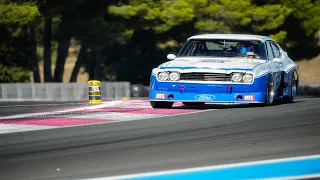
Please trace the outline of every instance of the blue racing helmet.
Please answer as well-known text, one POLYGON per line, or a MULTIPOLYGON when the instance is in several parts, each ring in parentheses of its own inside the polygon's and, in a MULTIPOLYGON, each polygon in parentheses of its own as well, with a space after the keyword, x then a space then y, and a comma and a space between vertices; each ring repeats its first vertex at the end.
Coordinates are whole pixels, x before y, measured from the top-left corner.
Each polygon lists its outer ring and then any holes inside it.
POLYGON ((253 50, 253 49, 252 45, 241 43, 239 43, 237 47, 238 52, 242 55, 244 55, 248 52, 252 52, 253 50))

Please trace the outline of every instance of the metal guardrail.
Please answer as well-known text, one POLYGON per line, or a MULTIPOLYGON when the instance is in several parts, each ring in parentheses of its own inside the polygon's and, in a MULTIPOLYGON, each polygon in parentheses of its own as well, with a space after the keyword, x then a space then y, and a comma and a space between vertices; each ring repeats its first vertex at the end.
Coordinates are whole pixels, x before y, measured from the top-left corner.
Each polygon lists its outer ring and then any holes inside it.
MULTIPOLYGON (((0 101, 88 101, 88 83, 71 83, 67 84, 59 83, 6 83, 1 84, 0 82, 0 101)), ((147 98, 149 95, 149 87, 145 85, 139 84, 130 84, 130 82, 101 82, 101 92, 102 100, 109 100, 122 99, 123 97, 136 98, 147 98)), ((315 84, 307 86, 305 85, 300 85, 298 89, 298 96, 320 96, 320 85, 315 84)))
MULTIPOLYGON (((0 101, 88 101, 88 83, 69 83, 67 84, 59 83, 0 83, 0 101)), ((119 99, 126 97, 130 97, 131 93, 131 86, 129 82, 102 82, 101 85, 102 100, 119 99)))

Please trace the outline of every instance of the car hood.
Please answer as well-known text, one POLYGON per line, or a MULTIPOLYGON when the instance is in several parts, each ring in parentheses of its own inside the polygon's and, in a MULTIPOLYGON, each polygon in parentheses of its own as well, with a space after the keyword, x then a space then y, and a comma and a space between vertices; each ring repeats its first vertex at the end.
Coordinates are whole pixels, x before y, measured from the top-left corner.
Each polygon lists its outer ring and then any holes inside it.
POLYGON ((248 58, 204 58, 186 57, 188 58, 182 57, 184 58, 176 58, 175 60, 169 61, 164 63, 159 66, 159 69, 178 69, 185 70, 190 69, 188 70, 195 69, 211 69, 230 70, 234 69, 245 70, 249 70, 253 69, 256 65, 267 62, 264 60, 248 58))

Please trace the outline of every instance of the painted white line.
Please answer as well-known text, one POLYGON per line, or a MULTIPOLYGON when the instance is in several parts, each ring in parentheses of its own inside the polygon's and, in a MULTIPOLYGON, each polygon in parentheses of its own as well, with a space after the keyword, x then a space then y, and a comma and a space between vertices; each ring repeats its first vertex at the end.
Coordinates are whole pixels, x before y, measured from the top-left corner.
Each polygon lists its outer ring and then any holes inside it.
MULTIPOLYGON (((49 126, 41 128, 34 128, 29 124, 30 128, 20 128, 19 132, 39 130, 45 129, 77 127, 104 124, 123 122, 130 121, 144 120, 158 118, 162 118, 190 114, 203 112, 216 110, 218 109, 212 109, 200 110, 186 108, 185 110, 196 110, 192 112, 185 112, 178 114, 133 114, 122 112, 98 112, 91 114, 69 114, 64 114, 62 113, 70 112, 88 110, 93 109, 91 110, 108 107, 117 108, 131 108, 132 104, 127 104, 120 100, 114 100, 116 101, 104 102, 99 105, 87 105, 84 107, 69 109, 64 110, 60 111, 47 112, 37 113, 29 113, 23 114, 13 115, 2 117, 0 117, 0 124, 2 119, 7 119, 30 118, 39 117, 47 115, 52 116, 57 116, 61 118, 65 117, 66 118, 93 118, 111 120, 116 120, 114 121, 110 121, 95 123, 81 124, 77 125, 55 126, 49 126)), ((13 133, 17 132, 14 127, 19 127, 19 124, 11 124, 12 127, 2 133, 13 133), (8 130, 12 128, 12 132, 8 130)), ((133 104, 137 108, 151 108, 151 105, 139 104, 133 104)))
POLYGON ((258 161, 239 163, 222 165, 210 166, 193 168, 174 170, 164 171, 154 172, 135 174, 125 175, 106 177, 83 179, 84 180, 110 180, 121 179, 134 178, 145 176, 152 176, 163 175, 176 174, 194 172, 198 171, 215 170, 229 168, 244 166, 256 165, 261 164, 268 164, 275 163, 292 161, 301 160, 311 159, 320 158, 320 155, 313 155, 309 156, 304 156, 288 158, 275 159, 258 161))
POLYGON ((211 111, 216 110, 218 109, 211 109, 207 110, 201 110, 192 112, 180 113, 181 114, 166 115, 158 114, 157 116, 149 117, 145 116, 147 117, 142 117, 138 119, 128 120, 124 120, 122 121, 110 122, 113 123, 121 122, 126 121, 134 121, 145 120, 149 119, 162 118, 176 116, 178 116, 190 114, 195 114, 197 113, 211 111))
POLYGON ((59 118, 77 118, 84 119, 86 118, 93 119, 110 120, 117 121, 134 120, 144 118, 149 118, 157 116, 157 117, 161 117, 163 115, 159 114, 136 114, 117 112, 100 112, 98 113, 90 114, 92 113, 87 114, 71 115, 59 115, 59 118))
MULTIPOLYGON (((147 120, 149 119, 162 118, 176 116, 186 115, 189 114, 193 114, 197 113, 211 111, 216 110, 218 109, 210 109, 206 110, 201 110, 193 112, 189 112, 178 114, 168 115, 164 115, 158 114, 158 116, 154 116, 152 117, 148 116, 144 116, 138 119, 132 119, 122 120, 118 120, 106 122, 96 123, 89 124, 75 125, 61 126, 57 126, 54 128, 64 128, 77 127, 94 125, 101 124, 108 124, 124 122, 131 121, 147 120)), ((70 118, 73 118, 71 115, 70 118)), ((120 114, 119 115, 120 117, 120 114)))
POLYGON ((262 180, 300 180, 305 179, 316 178, 320 178, 320 174, 312 174, 310 175, 306 175, 296 176, 292 176, 277 178, 271 178, 259 179, 262 180))
POLYGON ((2 119, 7 119, 24 118, 33 117, 37 116, 52 115, 56 115, 56 114, 69 112, 78 111, 94 109, 103 108, 116 105, 117 104, 121 102, 121 100, 116 100, 118 101, 103 102, 102 104, 96 105, 87 105, 83 107, 77 108, 68 109, 64 110, 48 112, 36 113, 29 113, 14 115, 0 117, 0 121, 2 119))
POLYGON ((31 125, 15 124, 14 125, 10 124, 0 124, 0 134, 4 134, 20 132, 32 131, 36 130, 51 129, 56 127, 51 126, 47 126, 31 125))

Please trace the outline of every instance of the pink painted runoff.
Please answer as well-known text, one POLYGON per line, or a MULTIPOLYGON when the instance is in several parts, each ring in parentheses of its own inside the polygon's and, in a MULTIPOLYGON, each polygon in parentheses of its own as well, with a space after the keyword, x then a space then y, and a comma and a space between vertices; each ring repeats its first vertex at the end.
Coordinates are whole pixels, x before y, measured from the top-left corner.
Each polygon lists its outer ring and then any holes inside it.
POLYGON ((143 108, 97 108, 99 109, 95 109, 78 111, 76 112, 114 112, 121 113, 140 114, 165 114, 163 115, 178 114, 187 113, 199 111, 200 110, 190 109, 161 109, 143 108))
MULTIPOLYGON (((130 104, 150 104, 150 101, 148 100, 124 100, 121 102, 125 103, 130 104)), ((179 102, 175 102, 174 105, 179 105, 180 106, 184 104, 180 102, 179 102)))

